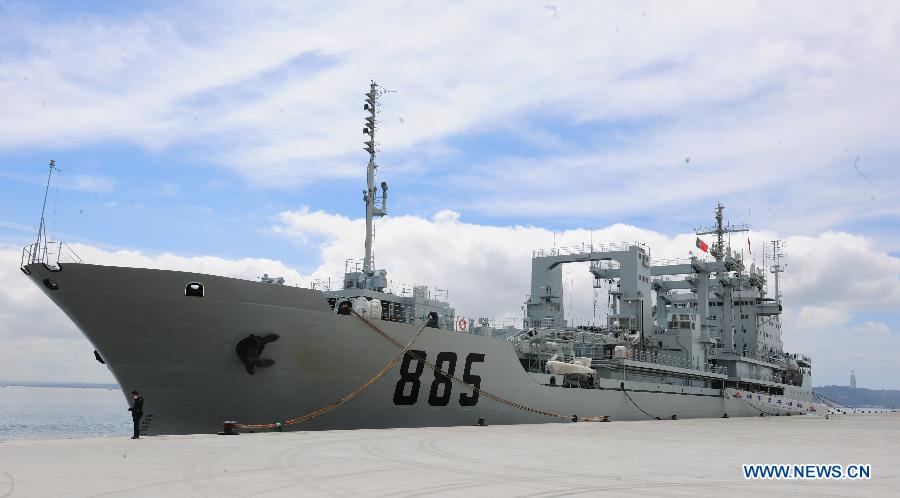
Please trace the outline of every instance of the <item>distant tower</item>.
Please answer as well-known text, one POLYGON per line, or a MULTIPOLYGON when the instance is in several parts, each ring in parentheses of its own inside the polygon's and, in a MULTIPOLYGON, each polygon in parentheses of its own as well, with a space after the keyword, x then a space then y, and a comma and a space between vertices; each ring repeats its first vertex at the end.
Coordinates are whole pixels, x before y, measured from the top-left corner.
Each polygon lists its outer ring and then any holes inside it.
POLYGON ((850 388, 856 388, 856 379, 854 371, 852 369, 850 379, 850 388))

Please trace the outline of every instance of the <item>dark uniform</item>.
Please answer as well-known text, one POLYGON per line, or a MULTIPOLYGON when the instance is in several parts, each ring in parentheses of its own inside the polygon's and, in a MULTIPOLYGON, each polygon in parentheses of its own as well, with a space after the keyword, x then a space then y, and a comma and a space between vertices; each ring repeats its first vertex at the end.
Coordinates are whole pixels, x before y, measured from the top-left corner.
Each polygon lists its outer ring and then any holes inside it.
POLYGON ((136 391, 132 391, 133 399, 133 406, 127 409, 132 412, 133 426, 133 434, 132 439, 135 439, 139 438, 140 424, 140 420, 143 414, 143 408, 144 398, 136 391))

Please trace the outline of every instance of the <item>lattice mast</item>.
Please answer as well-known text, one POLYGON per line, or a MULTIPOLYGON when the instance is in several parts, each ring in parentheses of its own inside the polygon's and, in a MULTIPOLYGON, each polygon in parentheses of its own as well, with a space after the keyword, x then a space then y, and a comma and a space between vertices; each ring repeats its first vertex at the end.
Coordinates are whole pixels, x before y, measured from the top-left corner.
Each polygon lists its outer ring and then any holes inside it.
POLYGON ((381 195, 379 196, 375 182, 377 166, 376 159, 376 118, 378 101, 383 92, 373 80, 370 85, 370 91, 365 94, 365 100, 364 109, 369 113, 365 118, 364 134, 368 135, 368 140, 364 142, 364 148, 369 154, 369 160, 367 168, 367 187, 364 193, 364 200, 366 207, 366 223, 365 256, 363 266, 363 271, 368 277, 374 270, 374 257, 373 253, 374 233, 373 221, 375 217, 380 217, 387 214, 386 204, 388 187, 385 181, 381 181, 381 195))
POLYGON ((716 226, 707 228, 699 228, 695 230, 696 235, 703 235, 712 234, 716 235, 716 240, 713 244, 710 254, 719 262, 723 261, 725 253, 725 234, 737 232, 749 232, 750 226, 746 224, 731 224, 725 225, 723 219, 723 211, 725 206, 718 201, 715 213, 716 226))

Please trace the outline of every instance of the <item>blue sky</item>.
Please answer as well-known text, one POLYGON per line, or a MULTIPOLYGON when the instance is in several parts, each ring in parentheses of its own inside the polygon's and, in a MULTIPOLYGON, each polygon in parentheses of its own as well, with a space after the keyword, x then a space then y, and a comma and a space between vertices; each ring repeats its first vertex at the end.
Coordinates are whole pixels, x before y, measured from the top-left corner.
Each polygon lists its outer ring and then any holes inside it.
MULTIPOLYGON (((240 261, 262 259, 303 279, 340 272, 342 258, 359 257, 361 236, 330 229, 361 216, 366 153, 362 151, 362 96, 372 78, 387 88, 379 123, 379 177, 390 182, 390 215, 409 225, 423 222, 424 231, 453 220, 459 235, 473 238, 448 254, 446 239, 431 257, 473 261, 456 253, 507 256, 479 236, 537 245, 568 237, 629 234, 674 244, 698 226, 711 224, 714 204, 722 200, 732 221, 752 223, 754 245, 775 237, 786 238, 806 258, 789 263, 786 300, 795 304, 796 348, 814 353, 821 342, 851 340, 856 355, 882 354, 886 344, 900 352, 900 219, 898 149, 900 12, 892 2, 833 3, 823 2, 717 4, 713 2, 554 3, 540 2, 405 3, 275 2, 265 5, 201 2, 0 2, 0 158, 0 242, 10 255, 34 236, 49 159, 63 169, 51 193, 48 220, 53 237, 85 244, 101 258, 126 250, 159 264, 167 253, 187 262, 216 257, 210 271, 251 276, 240 261), (831 285, 848 280, 874 283, 861 296, 831 285), (814 321, 825 313, 836 313, 828 324, 814 321)), ((882 387, 900 386, 900 378, 879 355, 868 366, 836 357, 824 360, 817 382, 842 382, 851 368, 882 387)), ((423 258, 417 253, 397 263, 438 280, 461 296, 470 283, 409 263, 423 258)), ((24 335, 42 336, 13 320, 0 323, 0 340, 26 351, 24 335)), ((94 379, 88 365, 73 364, 55 375, 94 379)), ((502 286, 524 295, 527 285, 513 271, 502 286)), ((386 219, 378 247, 391 246, 392 225, 386 219)), ((686 255, 689 244, 657 249, 658 254, 686 255)), ((493 303, 503 312, 518 307, 516 302, 493 303)))

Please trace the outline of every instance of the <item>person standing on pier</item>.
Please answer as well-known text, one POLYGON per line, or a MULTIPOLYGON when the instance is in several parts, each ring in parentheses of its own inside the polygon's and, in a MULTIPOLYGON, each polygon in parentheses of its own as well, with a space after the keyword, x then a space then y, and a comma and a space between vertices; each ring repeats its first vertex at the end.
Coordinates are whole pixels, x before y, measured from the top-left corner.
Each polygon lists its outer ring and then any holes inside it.
POLYGON ((140 423, 143 413, 143 407, 144 399, 138 391, 135 389, 132 393, 133 405, 128 410, 132 412, 133 426, 134 426, 132 439, 139 439, 140 423))

